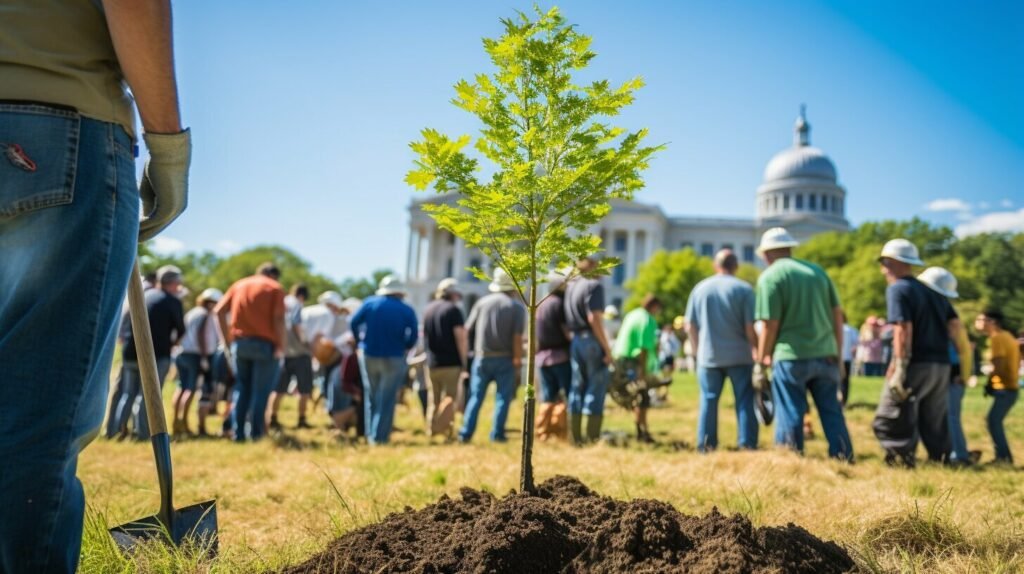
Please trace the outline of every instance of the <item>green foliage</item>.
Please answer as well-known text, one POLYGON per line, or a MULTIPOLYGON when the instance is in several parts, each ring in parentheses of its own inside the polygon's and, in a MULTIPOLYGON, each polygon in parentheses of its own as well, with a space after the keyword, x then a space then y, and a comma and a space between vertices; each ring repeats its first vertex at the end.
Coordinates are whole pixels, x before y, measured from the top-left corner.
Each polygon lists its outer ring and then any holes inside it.
MULTIPOLYGON (((640 174, 658 148, 642 146, 647 130, 632 132, 605 123, 604 118, 614 116, 633 101, 633 93, 644 84, 638 77, 613 88, 606 80, 581 86, 574 83, 572 74, 586 67, 595 54, 589 50, 591 40, 568 25, 556 7, 544 13, 535 7, 536 20, 521 12, 516 19, 503 19, 504 33, 499 39, 484 39, 484 48, 497 70, 491 75, 482 74, 456 83, 453 104, 478 117, 483 127, 472 149, 496 168, 488 181, 478 180, 479 160, 467 154, 471 136, 451 138, 433 129, 423 129, 422 139, 409 145, 419 158, 405 180, 419 191, 431 186, 439 193, 455 193, 456 202, 424 205, 437 223, 496 261, 514 280, 526 304, 534 304, 528 289, 541 281, 549 266, 561 267, 600 250, 600 239, 588 231, 610 211, 610 198, 630 199, 643 184, 640 174)), ((599 271, 610 269, 616 262, 606 259, 599 271)))
POLYGON ((665 304, 661 314, 656 318, 660 324, 670 324, 673 318, 684 314, 687 301, 691 291, 698 282, 713 274, 713 265, 711 259, 698 256, 690 247, 670 252, 658 250, 645 262, 639 266, 636 277, 625 285, 631 294, 624 304, 624 313, 639 306, 646 293, 655 294, 665 304))
MULTIPOLYGON (((477 248, 508 273, 528 308, 528 366, 525 408, 529 418, 534 396, 535 311, 539 302, 536 291, 550 267, 561 268, 600 250, 600 239, 589 230, 610 212, 611 198, 629 199, 644 185, 640 174, 658 148, 642 145, 648 130, 629 132, 606 121, 633 102, 634 94, 644 83, 637 77, 614 88, 606 79, 579 86, 572 76, 585 68, 595 55, 590 49, 591 39, 569 26, 556 7, 544 12, 534 6, 536 20, 521 11, 516 18, 503 19, 504 32, 499 38, 482 41, 496 71, 457 82, 452 104, 476 116, 483 126, 475 143, 468 134, 453 139, 429 127, 421 132, 422 139, 409 145, 419 158, 404 180, 420 191, 432 186, 437 193, 454 195, 455 202, 423 205, 440 227, 463 239, 468 246, 477 248), (473 150, 494 168, 488 180, 478 178, 480 160, 465 151, 473 142, 473 150)), ((532 490, 532 423, 524 426, 521 489, 532 490)), ((607 258, 590 272, 605 273, 617 262, 607 258)), ((486 278, 482 269, 472 270, 479 278, 486 278)))
POLYGON ((880 270, 877 258, 885 242, 896 237, 906 237, 918 247, 923 261, 929 266, 943 266, 957 277, 960 296, 954 303, 962 317, 969 321, 978 311, 987 306, 999 307, 1006 315, 1011 327, 1024 327, 1024 235, 984 234, 958 239, 948 227, 933 225, 917 218, 905 222, 893 221, 868 222, 847 233, 827 233, 816 236, 797 248, 796 256, 822 265, 836 284, 842 304, 851 324, 860 325, 868 315, 884 316, 886 308, 885 297, 885 280, 880 270))
MULTIPOLYGON (((656 317, 660 324, 670 324, 674 317, 684 315, 690 293, 696 284, 714 273, 713 260, 709 258, 700 256, 691 247, 671 252, 658 250, 645 262, 639 266, 636 277, 626 283, 626 288, 630 291, 630 295, 625 302, 623 312, 627 312, 639 306, 647 293, 657 295, 664 305, 662 313, 656 317)), ((735 276, 755 286, 759 273, 758 267, 749 264, 741 264, 735 276)))
POLYGON ((265 262, 273 262, 282 271, 281 282, 286 289, 299 282, 307 284, 313 299, 326 290, 336 290, 344 297, 355 297, 363 299, 373 294, 382 277, 393 272, 387 268, 374 271, 371 278, 346 278, 340 284, 325 275, 313 272, 311 263, 285 247, 272 245, 253 247, 227 257, 222 258, 211 252, 194 253, 190 252, 171 255, 160 255, 153 252, 147 244, 141 244, 138 250, 143 272, 154 271, 164 265, 175 265, 182 270, 185 285, 195 295, 210 286, 225 291, 236 280, 253 274, 259 265, 265 262))

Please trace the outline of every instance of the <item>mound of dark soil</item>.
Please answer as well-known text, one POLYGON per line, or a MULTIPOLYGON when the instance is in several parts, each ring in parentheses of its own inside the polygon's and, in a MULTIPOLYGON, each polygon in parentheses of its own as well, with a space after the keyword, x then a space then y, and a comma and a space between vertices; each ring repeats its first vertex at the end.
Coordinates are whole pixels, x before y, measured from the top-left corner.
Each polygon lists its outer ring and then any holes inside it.
POLYGON ((443 496, 437 503, 417 511, 410 508, 389 516, 383 521, 345 534, 320 554, 299 565, 286 570, 286 574, 415 572, 424 574, 445 573, 654 573, 677 572, 710 573, 840 573, 850 571, 854 565, 847 552, 834 543, 820 540, 798 526, 754 528, 741 514, 727 517, 714 510, 705 517, 685 516, 664 502, 640 499, 625 503, 595 493, 573 477, 557 476, 540 485, 536 496, 511 493, 500 500, 488 493, 463 487, 460 501, 443 496))

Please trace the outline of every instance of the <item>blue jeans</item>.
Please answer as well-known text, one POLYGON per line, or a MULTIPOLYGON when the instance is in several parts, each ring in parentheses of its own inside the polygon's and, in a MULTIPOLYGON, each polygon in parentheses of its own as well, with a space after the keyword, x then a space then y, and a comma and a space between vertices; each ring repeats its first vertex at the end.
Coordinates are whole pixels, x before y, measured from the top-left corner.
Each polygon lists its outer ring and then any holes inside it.
POLYGON ((494 381, 497 386, 493 424, 490 436, 491 441, 506 442, 505 427, 511 403, 515 396, 516 388, 516 370, 511 357, 484 357, 473 360, 470 379, 470 395, 467 403, 462 427, 459 432, 460 440, 467 441, 471 439, 477 425, 480 411, 490 382, 494 381))
POLYGON ((0 104, 0 388, 4 394, 0 406, 0 572, 74 572, 79 559, 85 502, 83 490, 76 476, 78 454, 98 433, 103 417, 117 324, 137 245, 139 203, 131 138, 120 126, 80 117, 75 113, 36 105, 0 104), (36 166, 35 173, 15 166, 3 152, 15 143, 36 166))
POLYGON ((572 375, 572 385, 570 390, 568 407, 569 413, 574 415, 585 414, 589 416, 601 416, 603 412, 605 397, 610 379, 610 371, 604 361, 605 353, 601 346, 591 332, 580 332, 573 337, 570 348, 572 375))
POLYGON ((947 416, 950 445, 949 461, 954 462, 965 462, 970 458, 963 429, 961 416, 962 410, 962 403, 965 392, 965 385, 951 382, 948 386, 948 407, 947 416))
POLYGON ((369 444, 388 444, 393 425, 393 421, 398 392, 408 378, 408 366, 405 357, 367 357, 360 350, 359 361, 362 372, 364 391, 365 433, 369 444))
POLYGON ((824 433, 829 444, 829 457, 852 461, 854 453, 842 408, 838 397, 839 369, 837 364, 822 358, 813 359, 776 361, 773 368, 772 385, 775 403, 775 444, 787 446, 802 453, 804 448, 803 419, 808 410, 807 396, 808 390, 812 396, 820 418, 824 433))
POLYGON ((1012 462, 1012 454, 1005 433, 1003 423, 1005 418, 1018 399, 1019 390, 992 390, 993 403, 986 417, 987 427, 994 444, 996 460, 1012 462))
POLYGON ((325 406, 328 414, 332 414, 344 411, 352 407, 354 398, 343 390, 342 373, 341 365, 339 364, 329 371, 325 378, 326 396, 325 406))
POLYGON ((232 424, 235 442, 243 442, 248 438, 255 441, 261 438, 265 433, 265 414, 270 393, 278 380, 279 362, 274 356, 274 346, 270 341, 253 337, 237 339, 232 344, 232 353, 235 363, 236 382, 233 395, 232 424), (250 423, 246 434, 246 422, 250 423))
POLYGON ((572 369, 571 362, 567 362, 546 366, 540 368, 541 380, 541 402, 550 403, 558 402, 563 397, 568 400, 570 392, 572 380, 572 369))
POLYGON ((179 377, 179 386, 182 390, 193 391, 197 390, 197 384, 200 377, 208 378, 210 374, 202 372, 202 356, 197 353, 180 353, 175 360, 175 363, 179 377))
MULTIPOLYGON (((141 376, 138 363, 126 360, 123 364, 124 391, 118 406, 118 418, 121 429, 127 429, 127 421, 130 416, 133 423, 133 432, 138 439, 146 439, 150 438, 148 423, 148 418, 141 386, 141 376)), ((162 388, 170 367, 170 357, 165 357, 156 358, 158 381, 162 390, 162 388)))
POLYGON ((754 393, 752 385, 752 364, 726 367, 698 367, 698 380, 701 391, 701 397, 697 438, 697 447, 699 452, 716 449, 718 445, 718 402, 727 376, 732 383, 738 424, 738 446, 742 449, 756 449, 758 441, 759 426, 755 416, 754 393))

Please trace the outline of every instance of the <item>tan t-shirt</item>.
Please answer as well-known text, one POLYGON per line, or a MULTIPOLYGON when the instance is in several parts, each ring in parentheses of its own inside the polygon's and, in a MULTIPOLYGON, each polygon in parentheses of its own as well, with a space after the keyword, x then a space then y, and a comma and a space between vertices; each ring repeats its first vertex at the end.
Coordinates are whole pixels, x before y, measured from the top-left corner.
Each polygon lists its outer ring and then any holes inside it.
POLYGON ((21 100, 48 103, 74 107, 84 116, 121 125, 134 137, 135 131, 133 107, 111 40, 100 0, 0 0, 0 100, 21 100))

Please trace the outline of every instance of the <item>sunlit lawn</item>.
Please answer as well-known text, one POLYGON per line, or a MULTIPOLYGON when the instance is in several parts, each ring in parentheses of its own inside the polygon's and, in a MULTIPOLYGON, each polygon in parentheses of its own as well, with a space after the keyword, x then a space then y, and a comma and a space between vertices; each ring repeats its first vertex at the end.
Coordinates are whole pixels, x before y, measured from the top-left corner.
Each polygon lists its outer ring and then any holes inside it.
MULTIPOLYGON (((826 445, 817 423, 805 457, 771 449, 771 429, 761 429, 761 452, 721 452, 701 457, 689 447, 677 451, 671 443, 695 443, 698 392, 693 375, 680 374, 672 387, 670 405, 651 412, 651 427, 661 446, 597 446, 578 450, 561 443, 538 443, 535 460, 539 481, 554 474, 574 474, 596 490, 617 498, 648 497, 668 501, 684 512, 702 514, 716 506, 724 511, 745 513, 757 525, 795 523, 846 546, 865 571, 962 572, 1012 572, 1024 569, 1024 476, 1013 470, 988 467, 957 471, 927 465, 913 472, 885 468, 869 426, 881 380, 855 378, 848 418, 858 459, 853 467, 826 460, 826 445)), ((399 406, 394 444, 386 447, 347 446, 332 438, 325 414, 317 412, 314 431, 287 430, 284 437, 243 446, 218 440, 176 442, 173 446, 178 507, 216 497, 220 522, 221 557, 213 563, 185 555, 149 550, 132 563, 124 562, 107 542, 102 528, 156 512, 158 504, 157 484, 149 444, 98 440, 83 453, 79 470, 91 509, 82 563, 82 572, 165 571, 254 571, 272 569, 306 558, 339 534, 408 506, 419 507, 466 486, 504 493, 518 487, 519 440, 502 445, 487 444, 490 401, 486 406, 473 445, 428 446, 417 397, 407 392, 405 406, 399 406)), ((985 460, 992 458, 992 447, 983 425, 988 402, 975 388, 965 400, 964 419, 970 448, 983 450, 985 460)), ((730 388, 721 403, 721 445, 734 445, 736 429, 730 388)), ((1024 457, 1024 412, 1019 408, 1006 420, 1013 450, 1024 457)), ((609 404, 605 428, 632 433, 631 416, 609 404)), ((511 438, 521 429, 521 403, 516 402, 508 425, 511 438)), ((296 400, 289 399, 282 418, 286 427, 294 427, 296 400)), ((169 399, 174 384, 169 384, 164 395, 169 399)))

